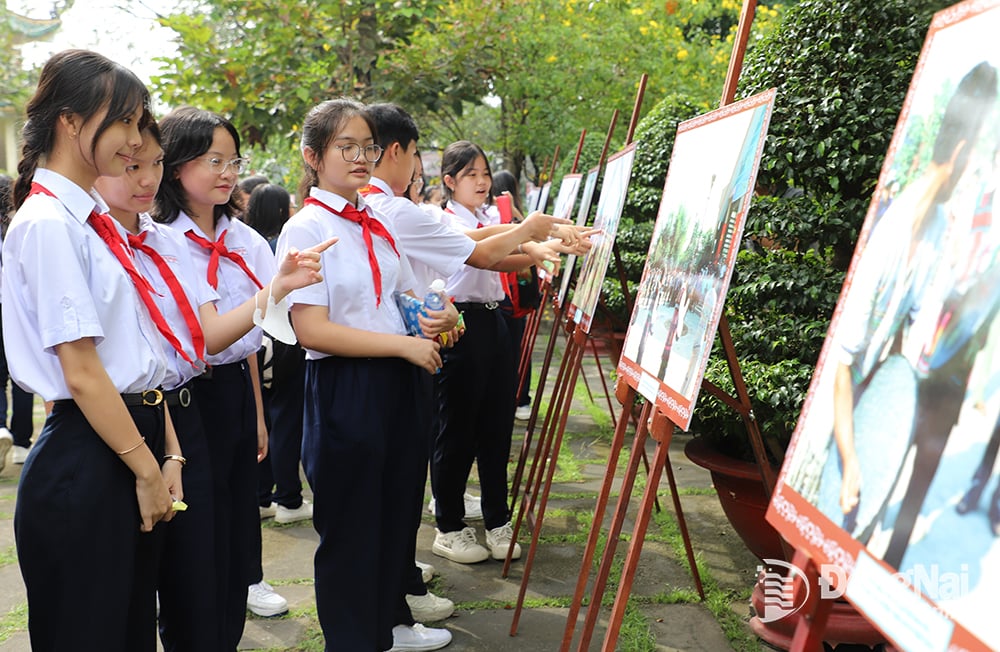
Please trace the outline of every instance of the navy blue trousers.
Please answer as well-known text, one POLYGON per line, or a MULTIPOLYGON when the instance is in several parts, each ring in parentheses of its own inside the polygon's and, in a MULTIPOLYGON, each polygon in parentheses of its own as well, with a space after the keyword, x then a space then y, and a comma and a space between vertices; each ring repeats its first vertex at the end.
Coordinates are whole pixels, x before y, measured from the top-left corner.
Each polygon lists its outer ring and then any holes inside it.
POLYGON ((509 521, 507 471, 512 436, 516 371, 507 327, 499 310, 474 309, 463 312, 467 331, 454 347, 443 354, 443 369, 437 376, 439 404, 439 425, 431 467, 438 530, 451 533, 464 528, 464 492, 473 461, 477 463, 481 487, 484 522, 487 529, 499 527, 509 521))
MULTIPOLYGON (((26 448, 30 447, 33 430, 33 411, 34 395, 25 391, 11 379, 11 399, 9 428, 13 437, 13 444, 26 448)), ((0 415, 2 419, 0 426, 7 426, 8 403, 6 389, 9 373, 2 335, 2 329, 0 329, 0 415)))
MULTIPOLYGON (((134 474, 95 432, 75 403, 61 400, 54 407, 21 474, 14 520, 19 565, 27 590, 31 647, 35 652, 64 651, 139 652, 156 650, 155 591, 159 543, 166 525, 158 524, 152 533, 141 533, 134 474)), ((129 407, 134 422, 157 460, 163 455, 164 417, 162 407, 129 407)))
POLYGON ((392 647, 392 628, 396 623, 405 567, 413 565, 412 549, 415 494, 422 490, 413 459, 423 455, 427 444, 413 428, 418 407, 417 374, 427 373, 401 359, 359 359, 332 357, 306 362, 305 424, 301 459, 314 496, 314 526, 321 539, 315 555, 315 586, 318 617, 330 652, 384 652, 392 647))
POLYGON ((247 587, 258 570, 260 561, 254 552, 260 549, 260 523, 256 495, 258 473, 255 405, 248 365, 242 361, 213 367, 210 380, 202 376, 195 380, 199 411, 208 446, 213 486, 215 547, 217 564, 215 574, 219 613, 219 650, 235 650, 242 636, 246 614, 247 587))
POLYGON ((269 434, 269 454, 260 464, 260 478, 258 488, 258 498, 260 506, 268 506, 272 501, 291 509, 299 508, 303 501, 300 465, 303 419, 305 359, 302 349, 297 345, 290 346, 275 341, 275 350, 282 346, 283 354, 273 359, 271 387, 262 389, 266 417, 269 434))
POLYGON ((166 535, 158 588, 160 605, 159 626, 161 639, 165 652, 214 652, 218 651, 220 613, 216 580, 215 511, 212 469, 208 443, 203 426, 194 389, 202 383, 187 383, 192 402, 187 406, 170 405, 170 413, 186 463, 183 470, 182 479, 187 510, 178 514, 166 526, 166 535))

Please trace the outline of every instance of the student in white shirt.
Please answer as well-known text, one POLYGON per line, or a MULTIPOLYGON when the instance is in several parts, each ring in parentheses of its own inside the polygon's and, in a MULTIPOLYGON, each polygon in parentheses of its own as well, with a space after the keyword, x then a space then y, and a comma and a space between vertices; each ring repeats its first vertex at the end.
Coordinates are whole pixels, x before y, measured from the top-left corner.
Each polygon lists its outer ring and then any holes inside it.
MULTIPOLYGON (((162 182, 156 196, 154 218, 183 234, 197 272, 220 296, 214 307, 222 314, 237 308, 254 296, 276 272, 275 259, 266 241, 250 227, 233 217, 241 211, 233 190, 248 161, 240 156, 238 131, 229 121, 213 113, 191 107, 181 107, 160 120, 165 156, 162 182)), ((196 378, 199 410, 208 439, 214 492, 217 595, 222 609, 220 620, 220 650, 236 650, 245 624, 248 588, 259 570, 260 524, 256 495, 258 462, 267 454, 267 436, 261 403, 256 354, 262 340, 260 329, 254 329, 217 354, 206 356, 210 369, 196 378)))
POLYGON ((265 305, 270 292, 280 301, 291 289, 319 281, 319 247, 287 256, 274 280, 237 308, 221 314, 214 307, 219 295, 195 269, 185 236, 176 230, 153 221, 148 214, 162 178, 164 156, 158 126, 151 122, 142 132, 142 146, 134 152, 124 174, 117 177, 100 176, 94 185, 106 200, 137 265, 155 291, 154 298, 177 340, 182 344, 183 355, 164 339, 160 339, 168 362, 162 386, 183 451, 185 501, 191 508, 168 526, 157 590, 160 608, 158 618, 164 650, 216 652, 219 648, 218 637, 219 609, 215 577, 217 565, 214 531, 215 515, 209 445, 199 414, 197 384, 191 381, 205 370, 204 355, 219 353, 254 327, 252 315, 256 305, 265 305))
MULTIPOLYGON (((372 212, 358 191, 369 182, 372 167, 383 151, 375 142, 374 127, 361 104, 345 99, 325 101, 310 111, 303 124, 301 145, 307 170, 298 194, 306 198, 301 209, 286 223, 278 242, 277 253, 321 237, 339 236, 339 245, 323 257, 325 283, 292 292, 292 321, 307 358, 302 463, 314 495, 314 525, 321 538, 315 557, 315 585, 317 610, 328 650, 386 651, 393 647, 397 605, 402 596, 401 578, 414 559, 406 554, 413 531, 409 515, 421 487, 411 460, 425 445, 412 432, 414 422, 428 406, 419 404, 419 374, 433 374, 442 366, 437 340, 408 336, 392 293, 411 291, 416 286, 395 228, 381 216, 372 212)), ((451 310, 424 324, 426 336, 453 329, 458 314, 451 310)))
POLYGON ((148 91, 133 73, 97 53, 71 49, 54 55, 43 67, 36 92, 28 104, 13 204, 19 209, 4 241, 4 332, 11 375, 23 387, 55 405, 22 470, 14 521, 19 563, 27 590, 31 647, 37 652, 74 649, 122 652, 155 651, 155 539, 163 530, 155 524, 173 518, 171 495, 182 498, 181 465, 173 458, 182 455, 159 390, 166 367, 156 315, 122 248, 107 231, 106 204, 91 188, 99 175, 120 176, 140 143, 140 128, 150 120, 148 91))

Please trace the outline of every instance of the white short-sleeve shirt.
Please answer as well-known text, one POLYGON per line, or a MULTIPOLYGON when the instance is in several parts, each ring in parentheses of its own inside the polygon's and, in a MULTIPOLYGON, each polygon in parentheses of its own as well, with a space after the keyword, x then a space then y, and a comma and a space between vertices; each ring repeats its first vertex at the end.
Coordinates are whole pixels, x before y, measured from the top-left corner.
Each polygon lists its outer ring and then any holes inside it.
MULTIPOLYGON (((187 238, 171 227, 154 222, 148 214, 139 215, 139 233, 146 233, 144 242, 162 257, 176 277, 196 316, 201 305, 218 301, 220 296, 208 283, 206 277, 197 273, 190 252, 187 238)), ((151 258, 143 253, 137 251, 133 254, 138 267, 158 294, 153 296, 173 333, 190 359, 197 362, 197 358, 189 328, 182 312, 169 287, 151 258)), ((161 339, 168 363, 163 385, 165 389, 175 389, 199 374, 201 370, 185 361, 165 338, 161 339)), ((118 225, 125 238, 124 230, 118 225)))
MULTIPOLYGON (((405 255, 399 256, 384 238, 373 236, 373 247, 379 266, 382 284, 381 301, 377 306, 372 273, 361 226, 313 204, 305 204, 283 227, 276 249, 281 256, 292 247, 304 249, 336 236, 340 240, 321 255, 323 282, 293 291, 289 296, 289 303, 327 307, 330 322, 372 332, 405 335, 404 323, 392 294, 414 289, 415 280, 405 255)), ((314 187, 309 195, 338 211, 346 207, 347 199, 314 187)), ((373 212, 373 217, 383 224, 395 240, 397 251, 404 252, 392 224, 382 216, 373 212)), ((314 360, 329 356, 325 353, 306 348, 306 358, 314 360)), ((361 197, 357 209, 366 211, 366 205, 361 197)))
POLYGON ((475 250, 476 244, 471 238, 443 223, 406 198, 395 196, 384 181, 373 177, 370 184, 383 191, 369 193, 365 198, 366 202, 380 214, 386 216, 398 235, 401 251, 408 259, 417 283, 415 293, 420 297, 424 297, 434 279, 446 279, 459 271, 475 250))
MULTIPOLYGON (((464 265, 448 279, 446 291, 457 302, 472 302, 480 303, 504 300, 505 294, 499 272, 497 272, 464 265)), ((472 212, 453 201, 449 201, 445 216, 447 222, 454 228, 465 231, 492 224, 492 220, 483 211, 472 212)))
MULTIPOLYGON (((240 255, 262 285, 266 285, 276 273, 277 267, 274 255, 266 240, 251 227, 242 222, 223 215, 218 221, 215 228, 216 240, 224 231, 226 248, 240 255)), ((218 268, 217 307, 219 313, 223 314, 241 305, 256 294, 260 289, 253 281, 235 262, 220 256, 218 268)), ((183 210, 169 226, 181 233, 186 241, 197 273, 202 278, 207 279, 210 252, 182 234, 192 230, 196 235, 211 240, 183 210)), ((262 331, 256 327, 219 354, 206 356, 206 361, 211 365, 222 365, 240 361, 257 352, 262 344, 262 331)))
POLYGON ((3 284, 5 288, 3 326, 5 346, 11 377, 28 392, 37 393, 45 400, 72 399, 55 350, 56 345, 93 337, 99 357, 117 391, 124 393, 136 393, 159 386, 164 378, 166 363, 159 333, 123 267, 87 221, 92 211, 107 212, 107 206, 95 192, 89 193, 61 175, 46 169, 37 169, 33 180, 55 195, 36 194, 28 198, 15 215, 3 245, 3 284))

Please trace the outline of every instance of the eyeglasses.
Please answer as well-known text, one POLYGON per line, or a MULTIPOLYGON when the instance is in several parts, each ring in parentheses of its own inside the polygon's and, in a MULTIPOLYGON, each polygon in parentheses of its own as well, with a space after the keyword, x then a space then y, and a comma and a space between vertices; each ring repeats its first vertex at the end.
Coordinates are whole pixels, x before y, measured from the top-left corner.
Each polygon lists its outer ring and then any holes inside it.
POLYGON ((411 179, 409 186, 411 188, 418 190, 418 191, 422 189, 424 185, 424 181, 422 177, 419 177, 415 179, 411 179))
POLYGON ((351 143, 346 145, 334 145, 333 147, 340 150, 344 161, 347 162, 356 162, 361 156, 363 150, 366 161, 374 163, 378 162, 384 149, 380 146, 375 144, 368 145, 363 147, 356 143, 351 143))
POLYGON ((220 175, 225 173, 227 169, 231 167, 237 175, 241 174, 249 168, 250 163, 250 159, 246 158, 235 158, 227 161, 217 157, 209 157, 198 159, 205 163, 212 172, 220 175))

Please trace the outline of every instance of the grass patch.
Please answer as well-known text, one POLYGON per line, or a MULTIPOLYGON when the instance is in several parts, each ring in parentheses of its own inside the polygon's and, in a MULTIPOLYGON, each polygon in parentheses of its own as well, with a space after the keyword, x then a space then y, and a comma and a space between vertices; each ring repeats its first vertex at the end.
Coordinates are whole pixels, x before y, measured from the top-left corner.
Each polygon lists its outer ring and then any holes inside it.
POLYGON ((4 550, 0 551, 0 568, 17 562, 16 546, 10 546, 4 550))
POLYGON ((632 652, 653 652, 658 648, 648 620, 630 599, 622 621, 616 648, 623 650, 628 650, 632 652))
MULTIPOLYGON (((744 603, 749 601, 752 587, 747 587, 738 591, 731 591, 722 589, 700 557, 696 553, 695 560, 706 596, 705 605, 710 611, 734 650, 741 652, 760 652, 765 649, 757 637, 750 631, 744 618, 740 617, 731 607, 735 602, 744 603)), ((678 524, 672 513, 666 510, 652 514, 653 522, 658 529, 657 537, 661 538, 669 544, 675 557, 680 560, 687 560, 686 551, 678 524)))
POLYGON ((571 447, 561 445, 556 465, 557 463, 556 472, 553 478, 553 482, 562 484, 569 483, 577 483, 582 482, 584 478, 582 470, 585 462, 577 458, 571 447))
POLYGON ((15 606, 0 619, 0 643, 4 642, 15 633, 23 631, 27 631, 28 617, 28 610, 27 603, 23 602, 15 606))

